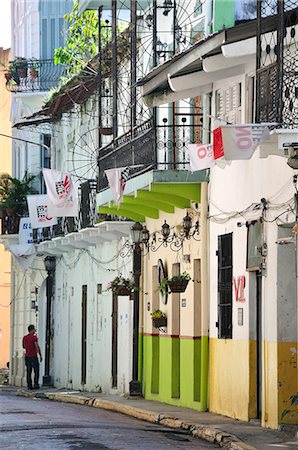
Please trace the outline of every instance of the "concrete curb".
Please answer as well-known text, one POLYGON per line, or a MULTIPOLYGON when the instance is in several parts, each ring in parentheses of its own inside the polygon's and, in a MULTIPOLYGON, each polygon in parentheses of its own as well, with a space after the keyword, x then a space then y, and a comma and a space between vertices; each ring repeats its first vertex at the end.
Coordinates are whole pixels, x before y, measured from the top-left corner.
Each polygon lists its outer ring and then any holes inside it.
POLYGON ((94 398, 86 397, 82 395, 63 394, 55 393, 35 392, 19 390, 15 395, 26 397, 45 399, 88 406, 107 410, 125 414, 138 419, 157 424, 174 429, 180 429, 187 430, 192 436, 197 437, 216 444, 225 449, 242 450, 256 450, 256 448, 244 443, 236 436, 213 427, 202 425, 194 425, 172 417, 167 417, 161 414, 157 414, 153 412, 111 401, 94 398))

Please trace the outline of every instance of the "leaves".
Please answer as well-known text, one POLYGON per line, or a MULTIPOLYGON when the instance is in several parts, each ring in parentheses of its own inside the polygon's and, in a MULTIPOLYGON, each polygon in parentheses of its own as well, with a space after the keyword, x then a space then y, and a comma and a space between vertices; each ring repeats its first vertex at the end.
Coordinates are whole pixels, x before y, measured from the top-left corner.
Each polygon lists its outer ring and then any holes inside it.
POLYGON ((26 171, 22 180, 17 179, 6 173, 2 173, 0 176, 0 208, 5 209, 10 208, 15 209, 16 213, 21 216, 27 211, 27 207, 26 196, 36 192, 31 188, 31 184, 35 176, 28 174, 26 171))
POLYGON ((158 319, 156 318, 166 317, 166 314, 160 310, 159 309, 155 309, 157 310, 154 310, 151 314, 152 319, 158 319))

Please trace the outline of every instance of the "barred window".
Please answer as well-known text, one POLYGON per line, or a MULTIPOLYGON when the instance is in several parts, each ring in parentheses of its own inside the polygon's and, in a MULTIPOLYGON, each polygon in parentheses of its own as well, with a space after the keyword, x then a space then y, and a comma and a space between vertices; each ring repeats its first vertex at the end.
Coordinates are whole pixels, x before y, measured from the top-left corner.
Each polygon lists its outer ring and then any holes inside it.
POLYGON ((233 274, 232 257, 232 233, 218 236, 218 338, 232 339, 232 278, 233 274))

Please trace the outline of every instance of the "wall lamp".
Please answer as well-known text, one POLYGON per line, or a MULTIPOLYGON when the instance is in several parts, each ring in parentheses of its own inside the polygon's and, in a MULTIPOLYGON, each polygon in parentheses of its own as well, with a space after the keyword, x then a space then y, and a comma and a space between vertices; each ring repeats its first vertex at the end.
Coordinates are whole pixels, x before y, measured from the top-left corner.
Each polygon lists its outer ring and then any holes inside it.
POLYGON ((140 246, 142 253, 146 255, 149 251, 156 252, 161 246, 168 247, 173 251, 178 251, 182 249, 184 241, 193 239, 199 242, 200 238, 199 221, 197 220, 193 225, 191 217, 187 213, 182 222, 181 231, 171 233, 171 227, 165 220, 161 228, 160 232, 155 232, 151 235, 147 227, 138 222, 134 223, 131 228, 132 244, 127 240, 119 256, 124 257, 133 252, 133 250, 136 245, 140 246))

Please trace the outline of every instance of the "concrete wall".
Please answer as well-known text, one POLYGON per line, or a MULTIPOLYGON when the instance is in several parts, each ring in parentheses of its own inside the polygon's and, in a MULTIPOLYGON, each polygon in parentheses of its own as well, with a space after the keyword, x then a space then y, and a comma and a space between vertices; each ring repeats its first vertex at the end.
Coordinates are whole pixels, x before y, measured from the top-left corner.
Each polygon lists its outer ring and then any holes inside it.
MULTIPOLYGON (((215 167, 211 170, 209 190, 210 204, 210 379, 210 411, 219 413, 245 420, 256 417, 256 297, 255 273, 246 271, 247 221, 263 219, 263 242, 267 243, 266 269, 263 273, 262 281, 262 422, 264 426, 276 428, 281 421, 281 415, 290 395, 297 391, 297 298, 295 264, 295 244, 280 246, 276 242, 281 233, 282 224, 289 224, 285 232, 288 236, 294 236, 291 230, 294 217, 289 204, 294 195, 293 178, 293 171, 287 166, 285 158, 276 156, 260 159, 258 149, 251 159, 246 161, 233 161, 223 169, 215 167), (235 297, 235 290, 233 286, 233 331, 232 340, 218 339, 218 330, 215 324, 218 320, 217 249, 218 236, 233 232, 233 277, 245 276, 244 302, 238 303, 235 297), (239 307, 243 309, 243 326, 238 323, 239 307), (267 210, 262 209, 261 198, 265 198, 268 203, 267 210)), ((248 87, 248 77, 243 76, 238 78, 242 83, 242 124, 247 120, 247 113, 251 99, 247 97, 248 87)), ((233 83, 236 79, 232 78, 214 84, 214 90, 233 83)), ((296 420, 288 416, 285 420, 289 422, 296 420)))

